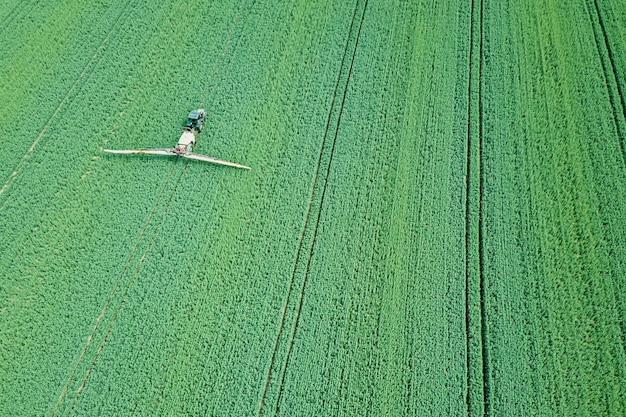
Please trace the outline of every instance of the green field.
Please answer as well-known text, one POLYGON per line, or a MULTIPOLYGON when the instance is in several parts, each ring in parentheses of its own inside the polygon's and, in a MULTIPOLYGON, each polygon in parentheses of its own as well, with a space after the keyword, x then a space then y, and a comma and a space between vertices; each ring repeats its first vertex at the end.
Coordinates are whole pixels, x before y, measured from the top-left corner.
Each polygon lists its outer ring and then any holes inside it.
POLYGON ((192 1, 1 0, 0 11, 0 416, 601 416, 626 416, 626 3, 622 0, 390 0, 380 1, 284 0, 192 1), (253 167, 250 171, 176 158, 104 154, 102 148, 173 147, 189 110, 205 107, 208 118, 194 151, 253 167))

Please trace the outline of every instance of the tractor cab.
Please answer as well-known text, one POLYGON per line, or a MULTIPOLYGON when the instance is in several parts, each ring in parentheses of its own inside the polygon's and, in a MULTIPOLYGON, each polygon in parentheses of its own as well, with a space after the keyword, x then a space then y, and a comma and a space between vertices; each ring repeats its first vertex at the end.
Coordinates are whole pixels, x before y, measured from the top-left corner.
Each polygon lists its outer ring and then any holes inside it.
POLYGON ((184 129, 188 131, 192 131, 201 132, 206 116, 204 109, 198 109, 190 112, 187 118, 184 129))

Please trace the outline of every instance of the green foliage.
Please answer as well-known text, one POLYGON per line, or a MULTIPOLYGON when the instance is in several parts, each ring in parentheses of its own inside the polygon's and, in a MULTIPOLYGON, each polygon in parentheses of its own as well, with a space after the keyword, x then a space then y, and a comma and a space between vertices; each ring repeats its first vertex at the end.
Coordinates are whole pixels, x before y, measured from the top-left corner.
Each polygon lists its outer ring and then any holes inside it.
POLYGON ((425 1, 333 2, 249 0, 237 2, 67 2, 3 2, 0 13, 0 217, 0 407, 2 415, 620 415, 625 413, 626 213, 623 29, 626 12, 623 2, 425 1), (102 154, 101 148, 171 147, 187 112, 202 105, 208 112, 196 151, 251 166, 251 172, 169 158, 102 154))

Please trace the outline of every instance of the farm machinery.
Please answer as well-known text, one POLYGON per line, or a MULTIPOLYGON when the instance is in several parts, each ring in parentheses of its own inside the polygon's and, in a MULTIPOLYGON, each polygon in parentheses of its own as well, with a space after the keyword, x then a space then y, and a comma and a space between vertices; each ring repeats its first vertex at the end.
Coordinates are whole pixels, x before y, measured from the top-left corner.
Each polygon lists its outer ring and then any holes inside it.
POLYGON ((181 128, 182 133, 174 148, 143 148, 128 150, 120 150, 104 149, 104 152, 119 154, 142 154, 157 155, 174 156, 197 160, 244 169, 251 169, 249 167, 232 162, 222 160, 209 156, 199 154, 192 152, 196 142, 196 135, 201 132, 206 118, 205 110, 200 108, 189 113, 184 127, 181 128))

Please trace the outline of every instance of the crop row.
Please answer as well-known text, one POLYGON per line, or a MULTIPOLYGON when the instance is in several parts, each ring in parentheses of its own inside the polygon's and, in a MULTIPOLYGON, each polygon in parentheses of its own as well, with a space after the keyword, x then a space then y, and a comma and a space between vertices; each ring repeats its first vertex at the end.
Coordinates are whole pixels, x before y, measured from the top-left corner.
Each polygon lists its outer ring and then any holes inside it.
MULTIPOLYGON (((101 51, 104 55, 94 67, 89 80, 76 90, 76 98, 67 103, 48 129, 46 142, 34 152, 25 169, 15 180, 15 186, 3 201, 3 236, 2 243, 4 330, 3 345, 12 358, 3 362, 3 391, 12 400, 14 415, 24 415, 29 410, 52 411, 110 294, 126 260, 140 237, 137 253, 141 254, 156 224, 145 223, 172 166, 168 161, 137 159, 137 165, 130 167, 121 160, 101 158, 99 150, 104 140, 115 141, 118 134, 124 140, 108 146, 127 147, 176 140, 176 131, 189 103, 179 103, 184 109, 169 113, 163 122, 158 111, 148 117, 145 113, 147 86, 160 79, 170 96, 150 98, 168 103, 177 101, 178 91, 169 89, 182 82, 175 74, 179 67, 169 65, 167 74, 154 69, 151 60, 162 54, 189 65, 180 46, 198 34, 191 28, 184 32, 178 27, 161 31, 161 39, 152 35, 158 23, 173 21, 174 14, 184 12, 183 4, 175 3, 169 8, 128 8, 119 28, 113 31, 109 41, 114 47, 101 51), (141 54, 136 53, 135 45, 142 45, 141 54), (17 380, 24 382, 19 384, 9 383, 17 380), (131 117, 121 117, 127 111, 131 117)), ((223 9, 224 33, 237 9, 223 9)), ((137 257, 132 259, 122 289, 139 261, 137 257)), ((122 291, 107 312, 112 313, 119 304, 122 291)), ((85 364, 93 358, 90 351, 86 355, 85 364)), ((214 55, 216 62, 220 51, 215 46, 214 55)), ((97 348, 100 339, 88 348, 97 348)), ((209 45, 203 53, 213 50, 209 45)))
POLYGON ((228 5, 172 0, 156 5, 131 1, 104 5, 6 3, 0 7, 0 39, 0 78, 11 81, 0 87, 0 137, 19 140, 1 148, 0 242, 0 402, 10 415, 243 415, 445 415, 624 414, 625 248, 624 56, 621 40, 626 9, 620 1, 446 1, 331 2, 244 0, 228 5), (196 151, 252 166, 247 172, 183 160, 102 154, 100 149, 173 145, 186 112, 201 104, 209 111, 196 151), (23 107, 38 116, 24 119, 23 107))
POLYGON ((617 126, 609 94, 611 89, 602 65, 593 26, 598 17, 592 2, 545 2, 533 6, 514 2, 507 4, 487 2, 489 9, 484 24, 485 30, 483 110, 484 142, 483 153, 485 184, 482 200, 484 221, 485 343, 488 354, 489 410, 504 410, 512 415, 552 414, 567 415, 618 415, 624 413, 624 396, 617 387, 623 384, 625 360, 622 320, 624 316, 624 220, 620 214, 624 209, 624 165, 617 126))

